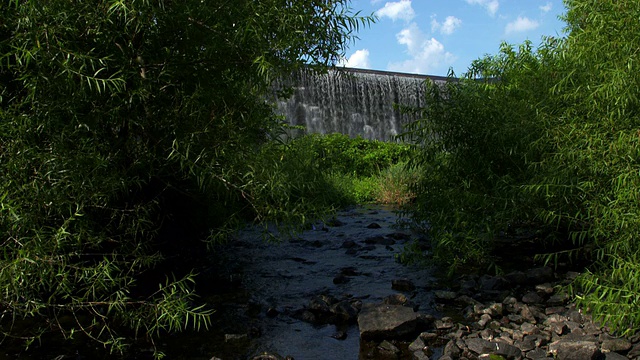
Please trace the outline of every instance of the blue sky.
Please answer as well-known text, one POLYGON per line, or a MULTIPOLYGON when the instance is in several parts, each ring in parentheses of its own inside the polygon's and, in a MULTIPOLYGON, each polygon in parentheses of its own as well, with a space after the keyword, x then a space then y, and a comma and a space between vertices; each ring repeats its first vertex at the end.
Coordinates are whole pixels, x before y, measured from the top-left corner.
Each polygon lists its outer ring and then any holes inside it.
POLYGON ((359 39, 352 44, 340 64, 351 67, 434 75, 447 75, 449 68, 453 68, 457 76, 465 72, 472 61, 486 54, 496 54, 502 41, 512 44, 519 44, 528 39, 536 46, 541 43, 542 36, 562 36, 565 24, 558 17, 566 12, 562 0, 359 0, 352 0, 352 9, 363 14, 376 13, 379 21, 368 28, 362 28, 358 34, 359 39))

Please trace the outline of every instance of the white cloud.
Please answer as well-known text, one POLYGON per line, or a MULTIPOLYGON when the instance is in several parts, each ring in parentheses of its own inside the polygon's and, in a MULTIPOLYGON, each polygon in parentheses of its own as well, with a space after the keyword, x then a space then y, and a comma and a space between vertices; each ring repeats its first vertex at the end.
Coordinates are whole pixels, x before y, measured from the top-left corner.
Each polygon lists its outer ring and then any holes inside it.
POLYGON ((496 13, 499 7, 499 1, 497 0, 466 0, 467 3, 474 5, 480 5, 486 8, 489 13, 492 17, 495 16, 496 13))
POLYGON ((518 17, 516 20, 507 24, 505 29, 505 33, 508 34, 515 32, 523 32, 535 29, 539 26, 539 23, 526 17, 518 17))
POLYGON ((411 0, 401 0, 397 2, 389 2, 385 3, 384 7, 376 11, 376 14, 380 17, 389 17, 394 21, 400 19, 404 20, 408 22, 412 20, 415 16, 414 10, 412 7, 411 0))
POLYGON ((394 71, 415 73, 426 74, 449 64, 455 60, 455 56, 444 49, 444 45, 434 38, 427 38, 414 22, 396 35, 398 43, 407 47, 407 52, 411 57, 406 60, 388 64, 388 70, 394 71))
POLYGON ((453 16, 448 16, 443 23, 439 23, 435 18, 432 19, 431 24, 431 28, 433 32, 439 31, 443 34, 448 35, 452 34, 456 29, 461 26, 462 22, 463 21, 453 16))
POLYGON ((342 59, 338 64, 339 66, 343 66, 357 68, 370 68, 369 56, 370 54, 368 49, 362 49, 356 51, 347 59, 342 59))
POLYGON ((545 13, 549 12, 552 8, 552 4, 551 2, 547 2, 546 5, 542 6, 539 7, 541 11, 545 12, 545 13))

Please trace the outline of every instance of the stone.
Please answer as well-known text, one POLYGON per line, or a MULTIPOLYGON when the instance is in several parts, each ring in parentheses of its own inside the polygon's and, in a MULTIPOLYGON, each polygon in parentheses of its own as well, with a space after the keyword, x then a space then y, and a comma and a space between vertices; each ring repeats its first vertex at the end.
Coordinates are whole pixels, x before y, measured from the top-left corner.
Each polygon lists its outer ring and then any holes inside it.
POLYGON ((339 340, 345 340, 347 337, 347 332, 345 331, 339 330, 341 331, 338 331, 332 335, 330 336, 333 338, 339 340))
POLYGON ((601 348, 603 352, 618 352, 630 350, 632 345, 630 341, 625 339, 619 338, 614 339, 607 339, 602 342, 601 348))
POLYGON ((398 293, 387 296, 383 300, 383 304, 392 305, 401 305, 405 306, 409 304, 410 304, 410 300, 403 294, 398 293))
POLYGON ((563 305, 567 303, 569 299, 568 295, 563 293, 559 293, 561 294, 555 294, 550 297, 547 301, 547 305, 550 306, 559 306, 563 305))
POLYGON ((535 286, 535 290, 540 293, 544 294, 549 295, 553 294, 554 290, 554 288, 551 284, 547 283, 542 283, 544 284, 539 284, 535 286))
POLYGON ((468 349, 475 353, 479 355, 488 354, 492 354, 502 356, 507 359, 518 359, 522 358, 522 351, 516 347, 507 343, 497 342, 488 341, 483 339, 477 338, 470 338, 465 340, 465 344, 468 349))
POLYGON ((398 232, 393 232, 395 233, 390 233, 386 235, 386 237, 391 238, 395 240, 407 240, 411 238, 411 235, 406 233, 398 232))
POLYGON ((386 340, 384 340, 378 347, 381 351, 386 352, 392 354, 399 354, 400 352, 399 348, 392 343, 386 340))
POLYGON ((554 273, 552 267, 541 267, 539 268, 535 268, 531 269, 526 272, 527 280, 530 284, 539 284, 548 282, 554 280, 554 273))
POLYGON ((414 284, 410 280, 402 279, 397 279, 392 281, 392 288, 393 290, 402 291, 412 291, 416 288, 414 284))
POLYGON ((365 243, 371 245, 393 245, 396 243, 395 240, 379 235, 380 236, 375 236, 369 237, 364 240, 365 243))
POLYGON ((562 340, 562 339, 549 344, 549 352, 554 355, 557 360, 596 360, 601 354, 596 343, 589 341, 582 341, 562 340))
POLYGON ((436 320, 434 322, 434 327, 438 330, 446 330, 451 329, 455 327, 455 325, 452 319, 448 317, 443 317, 442 319, 436 320))
POLYGON ((343 242, 341 246, 343 248, 351 249, 352 248, 360 246, 354 241, 351 240, 347 240, 343 242))
POLYGON ((515 271, 505 275, 504 278, 509 282, 514 285, 521 285, 526 284, 527 280, 527 275, 524 273, 520 271, 515 271))
POLYGON ((367 225, 368 230, 369 229, 380 229, 381 227, 382 226, 377 223, 374 222, 367 225))
POLYGON ((386 339, 391 339, 405 336, 415 331, 418 320, 417 313, 411 308, 399 305, 371 304, 364 304, 358 316, 357 322, 359 326, 361 338, 365 340, 386 339))
POLYGON ((483 275, 479 281, 480 285, 480 289, 484 291, 491 290, 502 290, 507 288, 511 285, 504 278, 500 276, 495 276, 483 275))
POLYGON ((443 350, 443 355, 447 355, 450 356, 455 359, 459 357, 462 352, 462 351, 456 344, 454 340, 450 340, 445 346, 443 350))
POLYGON ((446 302, 450 302, 456 299, 457 295, 457 293, 450 291, 441 290, 437 290, 433 292, 435 297, 437 301, 446 302))
POLYGON ((224 339, 225 337, 225 342, 229 342, 236 341, 245 340, 248 338, 248 334, 225 334, 224 339))
POLYGON ((358 315, 359 311, 358 302, 353 302, 345 300, 331 306, 330 310, 338 319, 342 321, 347 322, 355 321, 358 315))
POLYGON ((548 357, 547 351, 541 348, 537 348, 533 350, 526 353, 526 358, 532 360, 547 359, 548 357))
POLYGON ((408 349, 409 351, 413 353, 418 351, 422 352, 424 348, 425 350, 426 345, 424 341, 421 337, 417 337, 413 342, 409 344, 408 349))
POLYGON ((527 304, 536 304, 541 303, 543 302, 543 298, 542 298, 535 292, 529 292, 523 296, 521 301, 527 304))
POLYGON ((615 352, 607 352, 609 353, 605 353, 605 357, 604 360, 628 360, 628 358, 627 357, 622 355, 615 352))

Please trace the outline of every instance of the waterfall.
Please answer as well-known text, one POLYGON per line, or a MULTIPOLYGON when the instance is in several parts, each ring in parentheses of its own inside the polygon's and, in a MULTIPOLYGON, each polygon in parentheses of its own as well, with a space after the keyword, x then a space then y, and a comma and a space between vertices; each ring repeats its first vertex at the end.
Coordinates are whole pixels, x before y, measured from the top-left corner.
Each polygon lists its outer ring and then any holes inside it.
POLYGON ((415 119, 415 115, 401 113, 393 104, 412 107, 424 107, 425 97, 423 82, 427 79, 442 83, 446 78, 356 69, 341 68, 332 70, 325 74, 315 74, 305 71, 298 73, 289 80, 281 83, 279 87, 292 86, 293 94, 287 98, 277 98, 277 106, 279 114, 283 115, 288 123, 293 126, 303 126, 306 133, 342 133, 353 137, 360 136, 366 139, 375 139, 385 141, 393 141, 395 136, 403 132, 403 125, 415 119))

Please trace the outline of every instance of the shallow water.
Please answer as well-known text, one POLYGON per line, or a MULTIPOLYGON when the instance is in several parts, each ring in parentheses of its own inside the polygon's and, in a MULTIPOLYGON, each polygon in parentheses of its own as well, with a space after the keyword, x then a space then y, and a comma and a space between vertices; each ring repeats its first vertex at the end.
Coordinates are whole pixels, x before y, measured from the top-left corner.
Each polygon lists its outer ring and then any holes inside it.
MULTIPOLYGON (((234 268, 239 272, 228 275, 241 277, 239 289, 248 299, 246 307, 242 309, 247 316, 236 331, 240 333, 247 333, 240 327, 259 328, 261 334, 246 342, 246 352, 238 357, 255 355, 266 352, 292 356, 295 360, 314 359, 357 359, 359 350, 359 333, 356 323, 341 330, 334 325, 314 326, 288 316, 294 310, 304 308, 315 295, 331 295, 341 299, 347 297, 360 299, 364 302, 381 302, 383 298, 398 292, 391 287, 392 281, 398 279, 409 279, 416 285, 417 290, 406 294, 421 312, 434 313, 432 293, 423 289, 433 284, 435 280, 431 270, 405 266, 395 261, 395 255, 401 252, 405 240, 398 240, 392 245, 372 245, 364 243, 367 238, 398 233, 410 234, 394 229, 398 217, 391 209, 379 207, 350 209, 339 213, 337 217, 341 224, 333 227, 320 224, 291 240, 273 244, 264 243, 257 229, 243 231, 236 242, 224 248, 227 259, 235 259, 234 268), (333 280, 344 268, 349 268, 348 283, 334 284, 333 280), (347 331, 346 340, 338 340, 331 337, 339 330, 347 331), (272 318, 266 315, 267 308, 276 308, 280 314, 272 318), (353 241, 357 245, 349 253, 343 245, 347 241, 353 241), (366 228, 373 223, 380 225, 378 229, 366 228)), ((217 354, 213 347, 210 354, 226 360, 223 354, 217 354)))
MULTIPOLYGON (((397 240, 391 245, 366 244, 367 239, 377 236, 389 239, 388 235, 400 233, 413 236, 408 232, 395 229, 398 217, 389 207, 359 207, 337 213, 338 226, 326 226, 320 223, 290 240, 266 244, 257 228, 243 230, 234 241, 214 250, 210 267, 198 278, 198 291, 216 310, 209 331, 182 333, 163 337, 158 345, 166 354, 166 359, 207 360, 217 358, 224 360, 249 359, 264 352, 291 356, 296 360, 335 359, 359 359, 360 342, 357 324, 316 326, 291 317, 292 312, 306 307, 315 295, 331 295, 339 299, 350 298, 372 303, 381 302, 383 298, 399 292, 392 289, 392 280, 409 279, 416 285, 416 291, 403 293, 423 312, 435 314, 433 296, 429 289, 436 281, 431 270, 405 266, 394 260, 407 240, 397 240), (346 283, 334 284, 333 278, 342 273, 348 274, 346 283), (346 340, 332 338, 339 331, 346 331, 346 340), (269 308, 277 309, 277 315, 267 316, 269 308), (348 240, 356 244, 350 248, 342 247, 348 240), (367 228, 372 223, 378 224, 380 228, 367 228)), ((107 351, 92 345, 90 349, 81 344, 66 344, 60 349, 52 349, 50 344, 43 344, 43 351, 29 352, 18 358, 41 359, 105 359, 112 358, 107 351)), ((149 359, 152 352, 138 349, 131 359, 149 359)), ((17 357, 5 357, 0 350, 0 360, 17 357)))

